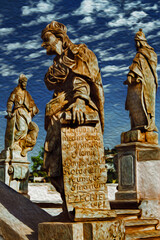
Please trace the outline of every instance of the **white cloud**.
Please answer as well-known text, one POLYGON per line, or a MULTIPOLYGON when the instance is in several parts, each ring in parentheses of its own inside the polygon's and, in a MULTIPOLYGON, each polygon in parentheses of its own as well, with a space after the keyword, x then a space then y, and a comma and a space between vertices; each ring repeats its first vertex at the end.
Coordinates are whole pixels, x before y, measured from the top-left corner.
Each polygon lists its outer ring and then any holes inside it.
POLYGON ((124 55, 125 54, 117 54, 117 55, 103 58, 103 61, 111 61, 118 60, 122 60, 126 59, 124 55))
POLYGON ((53 64, 53 60, 49 60, 45 61, 42 65, 43 66, 48 67, 52 65, 53 64))
POLYGON ((15 42, 17 43, 9 43, 6 45, 6 49, 9 51, 12 51, 13 50, 22 48, 22 45, 24 45, 19 42, 15 42))
POLYGON ((29 73, 30 74, 25 74, 28 80, 32 77, 33 77, 33 74, 29 73))
POLYGON ((146 17, 148 15, 143 11, 135 11, 131 13, 131 17, 139 19, 146 17))
POLYGON ((32 53, 27 56, 24 57, 25 61, 26 60, 34 59, 39 57, 47 51, 44 50, 46 49, 42 50, 38 52, 32 53))
POLYGON ((102 72, 107 73, 120 72, 124 71, 128 69, 128 67, 127 67, 123 65, 123 66, 112 65, 108 65, 102 68, 101 69, 102 72))
POLYGON ((40 16, 38 19, 30 21, 31 22, 26 23, 22 23, 21 27, 22 26, 23 27, 27 27, 39 25, 39 24, 44 23, 46 22, 47 24, 54 20, 59 21, 60 19, 64 19, 68 17, 70 15, 68 14, 62 14, 55 12, 57 13, 51 14, 49 14, 44 16, 40 16))
POLYGON ((132 26, 131 28, 134 32, 137 27, 137 32, 140 26, 143 30, 143 31, 145 34, 157 29, 159 30, 160 22, 160 20, 155 20, 157 21, 144 22, 146 23, 142 22, 138 22, 135 26, 132 26))
POLYGON ((81 15, 90 16, 91 14, 95 15, 95 14, 99 16, 103 16, 103 18, 106 15, 114 16, 112 15, 118 12, 118 8, 112 1, 106 0, 83 0, 81 3, 80 7, 75 11, 74 10, 73 15, 81 15))
POLYGON ((1 63, 0 68, 0 75, 4 77, 9 76, 17 75, 17 71, 15 70, 15 66, 14 65, 6 64, 1 63))
POLYGON ((110 16, 111 17, 116 16, 114 15, 118 12, 118 8, 116 6, 108 5, 108 6, 104 8, 104 13, 110 16))
POLYGON ((93 0, 83 0, 81 3, 80 7, 73 13, 76 15, 91 15, 89 14, 93 13, 93 11, 95 7, 95 1, 93 0))
MULTIPOLYGON (((37 49, 41 48, 41 44, 40 40, 30 40, 24 43, 17 42, 15 43, 9 43, 4 46, 4 48, 8 51, 6 52, 10 52, 18 49, 28 49, 26 50, 33 49, 37 49)), ((19 58, 17 55, 17 59, 19 58)))
POLYGON ((157 71, 160 71, 160 64, 158 64, 157 67, 157 71))
POLYGON ((8 114, 7 113, 6 111, 0 111, 0 116, 4 116, 8 114))
POLYGON ((106 39, 110 37, 115 33, 117 33, 117 30, 115 29, 111 29, 113 30, 108 30, 108 31, 96 34, 88 35, 84 35, 79 38, 77 38, 73 40, 75 44, 76 43, 83 42, 87 43, 92 42, 103 39, 106 39))
POLYGON ((109 93, 110 91, 109 86, 110 88, 111 84, 105 84, 107 85, 103 85, 104 93, 109 93))
POLYGON ((0 35, 3 36, 13 33, 15 29, 13 28, 0 28, 0 35))
POLYGON ((88 24, 89 23, 94 24, 95 23, 94 19, 90 16, 87 16, 85 17, 81 20, 79 20, 79 23, 84 24, 88 24))
POLYGON ((152 3, 148 4, 142 4, 144 10, 158 10, 158 5, 156 4, 152 5, 154 6, 151 5, 152 3))
POLYGON ((53 2, 47 2, 41 1, 37 4, 35 4, 37 5, 33 7, 31 6, 23 6, 22 9, 22 16, 26 16, 31 15, 35 13, 44 13, 49 12, 53 10, 54 6, 53 2))
POLYGON ((143 11, 135 11, 133 12, 132 12, 129 18, 126 18, 123 13, 118 14, 118 15, 117 19, 114 20, 109 22, 108 25, 108 26, 113 27, 129 26, 132 27, 130 26, 136 25, 139 20, 140 19, 141 19, 147 16, 147 14, 143 11))
POLYGON ((116 49, 118 49, 126 47, 130 44, 128 43, 122 43, 117 45, 116 44, 116 49))
POLYGON ((141 1, 134 1, 132 2, 129 0, 125 2, 124 7, 125 10, 131 10, 136 6, 140 5, 141 3, 141 1))

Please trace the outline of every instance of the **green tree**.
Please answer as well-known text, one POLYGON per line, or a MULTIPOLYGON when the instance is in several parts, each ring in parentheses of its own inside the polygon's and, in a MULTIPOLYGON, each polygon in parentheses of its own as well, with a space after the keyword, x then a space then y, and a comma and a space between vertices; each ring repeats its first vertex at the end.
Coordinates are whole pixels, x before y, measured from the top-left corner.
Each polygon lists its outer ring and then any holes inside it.
POLYGON ((43 167, 43 163, 44 149, 42 146, 41 149, 39 152, 38 156, 35 156, 31 157, 32 163, 31 170, 31 174, 36 177, 42 177, 47 178, 48 176, 44 168, 43 167))
POLYGON ((117 183, 118 181, 117 165, 117 152, 115 148, 111 149, 107 148, 109 149, 105 149, 105 160, 107 168, 107 183, 117 183))

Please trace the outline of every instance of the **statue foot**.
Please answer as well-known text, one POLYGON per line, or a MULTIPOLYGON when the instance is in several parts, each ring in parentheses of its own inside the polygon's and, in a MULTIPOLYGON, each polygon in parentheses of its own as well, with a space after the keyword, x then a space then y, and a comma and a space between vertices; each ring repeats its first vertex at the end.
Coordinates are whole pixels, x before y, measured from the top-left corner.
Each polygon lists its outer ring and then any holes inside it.
POLYGON ((21 152, 21 156, 25 157, 27 153, 27 152, 24 148, 21 152))

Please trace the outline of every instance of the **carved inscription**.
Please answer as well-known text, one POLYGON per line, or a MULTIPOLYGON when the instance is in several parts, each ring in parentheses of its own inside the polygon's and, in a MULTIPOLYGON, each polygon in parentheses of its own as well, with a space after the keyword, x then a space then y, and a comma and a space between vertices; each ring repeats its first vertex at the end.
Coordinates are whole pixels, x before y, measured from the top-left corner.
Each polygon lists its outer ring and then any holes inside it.
POLYGON ((62 162, 63 166, 64 186, 67 206, 71 205, 72 207, 87 208, 101 208, 109 209, 109 204, 107 198, 107 190, 106 186, 107 176, 107 172, 105 166, 104 153, 103 142, 103 138, 101 133, 100 124, 96 127, 86 126, 80 126, 76 128, 72 128, 62 127, 61 133, 62 139, 62 162))
POLYGON ((123 156, 121 160, 121 168, 122 174, 121 172, 122 179, 121 179, 123 187, 124 186, 130 186, 134 184, 134 178, 133 163, 134 160, 132 155, 126 155, 128 156, 123 156))

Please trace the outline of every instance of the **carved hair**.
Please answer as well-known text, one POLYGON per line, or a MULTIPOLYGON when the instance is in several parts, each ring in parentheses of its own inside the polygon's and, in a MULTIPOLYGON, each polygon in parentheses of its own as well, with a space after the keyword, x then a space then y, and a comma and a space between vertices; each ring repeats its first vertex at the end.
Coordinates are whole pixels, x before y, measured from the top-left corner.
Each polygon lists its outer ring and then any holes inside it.
POLYGON ((63 48, 66 48, 70 42, 69 37, 67 35, 67 28, 64 24, 54 21, 51 22, 51 23, 47 25, 45 29, 43 29, 41 36, 42 40, 43 38, 43 37, 46 32, 50 32, 55 35, 55 37, 61 40, 62 42, 63 48))
POLYGON ((22 81, 27 81, 28 80, 26 76, 24 74, 20 74, 19 79, 19 83, 24 82, 22 81))

